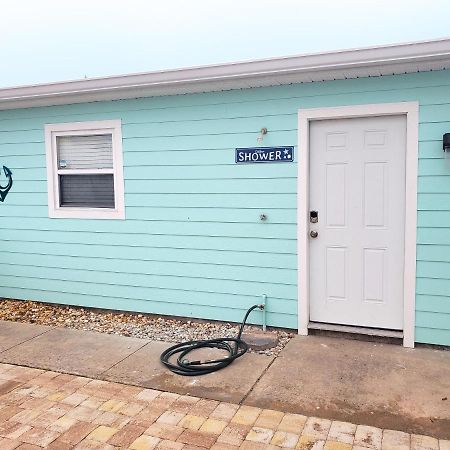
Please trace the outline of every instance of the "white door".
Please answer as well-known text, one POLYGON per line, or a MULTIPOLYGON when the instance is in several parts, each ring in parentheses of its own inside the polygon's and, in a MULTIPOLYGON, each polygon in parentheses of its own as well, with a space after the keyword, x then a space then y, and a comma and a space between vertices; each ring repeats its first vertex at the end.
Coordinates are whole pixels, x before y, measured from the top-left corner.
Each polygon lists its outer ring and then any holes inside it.
POLYGON ((310 121, 310 209, 318 213, 318 223, 310 223, 310 231, 317 231, 317 237, 310 237, 310 321, 317 322, 399 330, 403 329, 403 277, 404 255, 405 187, 406 116, 381 116, 346 119, 310 121))

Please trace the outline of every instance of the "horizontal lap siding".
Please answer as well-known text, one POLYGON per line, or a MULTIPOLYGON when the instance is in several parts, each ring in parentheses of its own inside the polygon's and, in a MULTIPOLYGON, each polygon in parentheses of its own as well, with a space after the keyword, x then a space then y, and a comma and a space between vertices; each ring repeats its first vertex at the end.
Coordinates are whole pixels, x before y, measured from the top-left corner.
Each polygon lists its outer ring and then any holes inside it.
POLYGON ((442 135, 450 130, 450 93, 443 86, 441 101, 434 105, 421 106, 420 111, 419 140, 418 216, 417 247, 416 321, 416 340, 420 342, 450 345, 450 159, 444 159, 444 154, 442 148, 442 135))
MULTIPOLYGON (((103 104, 84 105, 85 114, 76 117, 69 112, 79 105, 68 106, 58 114, 40 115, 42 109, 29 110, 35 117, 19 118, 8 117, 0 122, 0 147, 5 155, 1 162, 14 169, 15 186, 2 211, 1 224, 0 295, 13 297, 165 314, 240 321, 245 310, 266 294, 269 299, 268 322, 273 325, 294 328, 296 324, 297 272, 296 241, 296 165, 238 166, 234 165, 234 147, 245 141, 245 145, 255 145, 261 120, 244 111, 248 116, 238 120, 221 117, 222 106, 217 110, 215 119, 203 117, 203 106, 152 108, 160 99, 147 99, 145 103, 146 110, 128 109, 134 104, 142 108, 142 100, 118 103, 122 106, 114 113, 88 113, 103 104), (47 193, 43 130, 44 123, 80 120, 101 120, 109 117, 122 118, 127 221, 48 220, 47 193), (269 223, 261 223, 258 216, 263 212, 269 216, 269 223)), ((278 114, 266 123, 286 145, 296 145, 295 114, 278 114)), ((253 320, 261 322, 261 313, 254 313, 253 320)), ((113 102, 108 106, 114 109, 118 102, 113 102)))
POLYGON ((185 316, 238 321, 247 307, 259 300, 262 293, 268 296, 268 320, 271 325, 295 328, 297 323, 296 164, 234 165, 234 147, 257 146, 258 131, 263 127, 269 128, 262 145, 297 145, 297 109, 302 108, 416 100, 420 102, 418 206, 417 291, 417 341, 450 345, 450 161, 442 161, 442 133, 450 131, 450 73, 440 72, 329 82, 235 91, 72 105, 0 112, 0 162, 13 170, 15 184, 5 203, 0 205, 0 296, 185 316), (70 220, 48 219, 44 137, 43 127, 47 123, 111 119, 122 118, 124 158, 126 221, 70 220), (263 211, 269 218, 264 224, 258 218, 263 211))

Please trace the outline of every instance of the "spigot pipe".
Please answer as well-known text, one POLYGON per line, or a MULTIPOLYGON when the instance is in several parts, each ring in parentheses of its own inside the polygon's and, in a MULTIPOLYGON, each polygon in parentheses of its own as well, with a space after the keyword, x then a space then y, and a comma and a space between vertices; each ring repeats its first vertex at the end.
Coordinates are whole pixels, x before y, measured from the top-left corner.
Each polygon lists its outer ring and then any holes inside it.
POLYGON ((265 333, 266 329, 266 306, 267 296, 268 295, 264 294, 262 296, 263 301, 262 302, 263 309, 262 307, 262 324, 263 330, 265 333))

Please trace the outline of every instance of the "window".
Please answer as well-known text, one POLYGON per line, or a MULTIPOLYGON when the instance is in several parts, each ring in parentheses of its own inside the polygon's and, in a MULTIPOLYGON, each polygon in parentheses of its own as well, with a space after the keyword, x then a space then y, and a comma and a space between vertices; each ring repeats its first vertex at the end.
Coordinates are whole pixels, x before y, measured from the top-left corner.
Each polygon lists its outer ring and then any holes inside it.
POLYGON ((84 122, 57 124, 49 124, 45 126, 45 137, 47 157, 49 216, 56 218, 76 218, 125 219, 124 201, 121 123, 120 119, 111 121, 84 122))

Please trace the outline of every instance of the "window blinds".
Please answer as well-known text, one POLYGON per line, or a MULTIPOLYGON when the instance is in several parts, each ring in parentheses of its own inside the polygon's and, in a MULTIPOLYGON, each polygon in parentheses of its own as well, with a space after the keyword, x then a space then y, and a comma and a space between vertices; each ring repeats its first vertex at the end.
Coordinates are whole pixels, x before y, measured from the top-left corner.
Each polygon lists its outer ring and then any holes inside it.
POLYGON ((87 135, 57 136, 58 169, 113 169, 112 134, 102 134, 100 135, 87 135))
POLYGON ((114 179, 112 174, 100 174, 98 175, 60 175, 60 206, 73 207, 108 208, 115 208, 114 189, 114 179))

